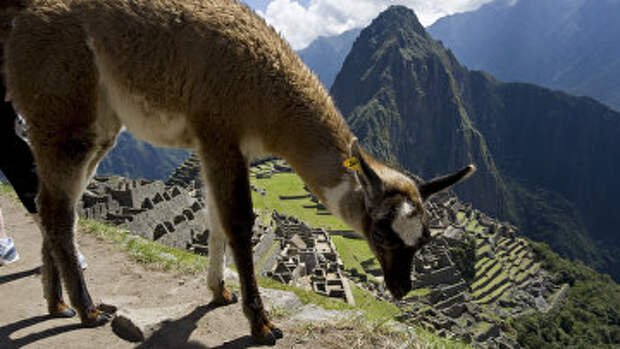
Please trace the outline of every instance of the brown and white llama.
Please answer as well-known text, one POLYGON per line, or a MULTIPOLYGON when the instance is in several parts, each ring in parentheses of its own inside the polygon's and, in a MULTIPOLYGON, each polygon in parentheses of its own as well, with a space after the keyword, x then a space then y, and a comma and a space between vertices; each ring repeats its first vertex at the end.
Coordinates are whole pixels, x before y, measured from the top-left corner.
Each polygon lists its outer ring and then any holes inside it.
POLYGON ((382 266, 387 286, 396 299, 404 296, 411 288, 410 274, 414 253, 431 239, 422 203, 427 197, 470 175, 476 169, 471 165, 451 175, 416 186, 413 180, 376 160, 362 150, 324 88, 277 32, 246 6, 235 0, 3 0, 0 4, 0 15, 10 19, 10 26, 2 31, 5 50, 5 76, 10 99, 28 122, 30 136, 41 179, 38 202, 43 228, 43 286, 50 314, 67 317, 76 314, 62 301, 61 278, 65 283, 71 302, 85 326, 98 326, 110 318, 94 306, 77 261, 74 243, 75 204, 101 159, 113 145, 122 127, 154 145, 195 149, 201 158, 211 226, 208 280, 215 304, 231 304, 238 299, 226 289, 223 278, 225 245, 229 243, 239 272, 244 312, 249 321, 253 338, 260 343, 274 343, 283 333, 267 318, 255 280, 251 241, 253 216, 247 162, 257 156, 272 154, 285 158, 328 209, 363 235, 382 266), (352 157, 358 160, 357 170, 348 169, 343 163, 352 157))

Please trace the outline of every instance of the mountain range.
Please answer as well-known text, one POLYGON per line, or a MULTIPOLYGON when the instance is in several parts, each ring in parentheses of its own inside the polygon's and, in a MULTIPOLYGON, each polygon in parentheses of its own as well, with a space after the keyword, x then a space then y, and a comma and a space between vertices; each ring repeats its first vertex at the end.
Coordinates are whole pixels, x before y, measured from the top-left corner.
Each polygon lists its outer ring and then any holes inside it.
POLYGON ((521 83, 502 83, 487 73, 465 69, 448 49, 429 35, 411 10, 396 5, 383 13, 361 32, 334 83, 331 92, 339 108, 366 148, 379 157, 425 178, 430 178, 472 162, 478 166, 479 172, 467 182, 456 189, 459 195, 484 211, 517 224, 526 236, 549 243, 554 250, 567 257, 579 259, 620 279, 619 244, 615 236, 620 224, 620 216, 614 214, 620 194, 620 187, 614 184, 615 173, 620 172, 620 114, 590 98, 573 96, 534 85, 521 83))
POLYGON ((451 50, 461 63, 471 69, 487 71, 502 81, 529 82, 556 89, 561 89, 575 95, 584 95, 593 97, 620 111, 620 0, 496 0, 475 11, 457 14, 442 18, 428 28, 429 33, 451 50))
POLYGON ((312 41, 309 46, 297 52, 302 60, 310 67, 314 70, 314 72, 319 78, 325 87, 329 89, 333 83, 339 71, 355 40, 361 31, 360 27, 346 31, 339 35, 326 37, 322 36, 312 41))
POLYGON ((96 174, 103 175, 108 175, 113 174, 133 178, 157 179, 164 180, 168 178, 179 164, 186 160, 189 155, 188 151, 180 149, 159 148, 137 139, 128 132, 122 132, 118 137, 116 146, 108 153, 100 163, 96 174))

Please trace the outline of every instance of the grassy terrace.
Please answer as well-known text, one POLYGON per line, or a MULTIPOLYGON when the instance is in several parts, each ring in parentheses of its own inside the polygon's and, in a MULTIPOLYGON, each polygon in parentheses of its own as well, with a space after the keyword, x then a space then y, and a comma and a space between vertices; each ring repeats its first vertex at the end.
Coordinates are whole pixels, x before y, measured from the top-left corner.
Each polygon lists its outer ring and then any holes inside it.
POLYGON ((505 237, 503 237, 498 241, 497 246, 498 247, 504 248, 503 247, 504 245, 511 241, 511 240, 505 237))
POLYGON ((501 268, 492 275, 486 278, 484 278, 482 282, 475 288, 472 287, 472 296, 475 298, 482 296, 492 289, 498 284, 508 279, 508 274, 501 268))
POLYGON ((526 255, 530 252, 526 249, 522 249, 517 253, 511 254, 511 257, 510 255, 509 260, 513 263, 517 264, 521 264, 521 261, 525 258, 528 256, 526 255))
POLYGON ((460 224, 465 218, 465 213, 463 211, 459 211, 459 213, 458 211, 456 216, 457 220, 457 224, 458 223, 460 224))
POLYGON ((486 253, 491 251, 491 245, 487 243, 488 244, 482 244, 482 246, 478 248, 477 247, 476 254, 477 256, 481 256, 486 253))
POLYGON ((478 221, 474 219, 468 222, 465 229, 470 232, 475 232, 475 230, 478 225, 478 221))
POLYGON ((518 248, 519 241, 515 240, 509 243, 505 246, 505 250, 511 253, 515 250, 514 249, 518 248))
POLYGON ((485 256, 477 261, 475 265, 475 269, 478 270, 480 270, 485 267, 489 265, 488 264, 492 262, 493 260, 485 256))
POLYGON ((511 255, 517 255, 522 254, 520 253, 524 251, 527 252, 527 249, 525 244, 520 244, 519 246, 511 251, 511 255))
MULTIPOLYGON (((476 280, 485 276, 491 269, 500 267, 501 265, 499 260, 495 259, 489 259, 488 262, 483 265, 479 268, 476 268, 476 273, 475 278, 476 280)), ((473 285, 477 284, 476 283, 475 281, 473 285)))
POLYGON ((405 299, 412 297, 420 297, 429 295, 431 293, 431 289, 427 288, 417 288, 419 289, 415 289, 409 292, 404 298, 405 299))
POLYGON ((251 174, 250 179, 252 184, 259 188, 266 189, 266 195, 263 196, 253 191, 252 197, 254 208, 262 210, 267 209, 271 210, 276 209, 278 212, 293 216, 307 222, 313 226, 319 226, 327 229, 342 230, 350 230, 351 228, 327 211, 317 209, 316 204, 308 198, 288 200, 280 200, 280 195, 289 196, 300 196, 309 194, 303 188, 304 185, 299 176, 293 173, 276 173, 271 178, 257 179, 255 174, 251 174))
POLYGON ((488 270, 485 271, 480 274, 477 274, 475 278, 476 281, 473 282, 471 286, 472 290, 474 290, 484 285, 495 275, 499 273, 502 267, 501 263, 496 263, 493 267, 488 270))
POLYGON ((487 304, 492 302, 500 298, 505 291, 511 286, 511 282, 507 282, 502 285, 489 294, 482 298, 474 300, 475 303, 482 304, 487 304))
POLYGON ((375 279, 371 272, 376 271, 380 271, 380 266, 367 244, 364 240, 352 239, 340 236, 332 236, 332 241, 339 253, 345 267, 348 270, 356 269, 359 274, 365 274, 368 278, 375 279))
POLYGON ((498 285, 504 283, 509 283, 510 279, 509 281, 508 275, 505 271, 501 271, 496 277, 492 278, 492 280, 487 284, 483 287, 480 288, 473 291, 472 295, 474 298, 478 298, 488 293, 492 290, 498 285))

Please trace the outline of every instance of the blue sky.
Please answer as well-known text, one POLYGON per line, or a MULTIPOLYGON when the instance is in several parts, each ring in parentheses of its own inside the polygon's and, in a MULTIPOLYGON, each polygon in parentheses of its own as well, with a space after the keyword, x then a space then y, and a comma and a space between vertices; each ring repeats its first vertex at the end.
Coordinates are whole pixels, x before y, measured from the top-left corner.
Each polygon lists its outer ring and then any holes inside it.
POLYGON ((439 18, 454 13, 473 10, 493 0, 241 0, 251 7, 286 38, 290 42, 294 49, 302 49, 319 36, 327 36, 336 35, 350 29, 364 27, 382 11, 391 5, 404 5, 414 10, 423 25, 429 25, 439 18))

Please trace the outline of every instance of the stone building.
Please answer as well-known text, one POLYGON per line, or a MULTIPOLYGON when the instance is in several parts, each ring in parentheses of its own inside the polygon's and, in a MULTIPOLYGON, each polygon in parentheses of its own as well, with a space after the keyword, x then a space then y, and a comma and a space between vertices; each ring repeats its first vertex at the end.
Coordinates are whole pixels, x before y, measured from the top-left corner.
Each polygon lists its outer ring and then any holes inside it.
POLYGON ((184 188, 175 185, 167 187, 162 181, 138 180, 131 180, 116 176, 108 177, 99 176, 94 178, 88 186, 87 191, 78 205, 78 212, 81 217, 112 223, 119 226, 147 239, 159 242, 170 247, 191 250, 194 244, 206 245, 208 237, 207 224, 207 215, 202 202, 192 196, 190 192, 184 188))

